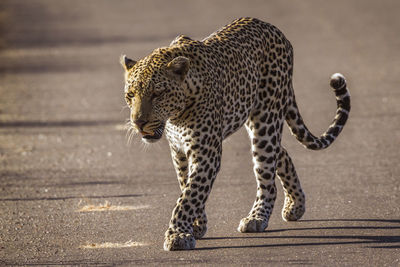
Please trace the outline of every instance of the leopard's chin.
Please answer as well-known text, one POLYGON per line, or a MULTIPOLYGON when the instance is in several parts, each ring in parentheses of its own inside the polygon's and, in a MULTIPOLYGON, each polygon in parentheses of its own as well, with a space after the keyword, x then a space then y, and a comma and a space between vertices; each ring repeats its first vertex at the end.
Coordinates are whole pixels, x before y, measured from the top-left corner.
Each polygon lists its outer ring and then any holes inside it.
POLYGON ((150 143, 154 143, 160 140, 163 134, 165 124, 163 122, 154 132, 153 134, 143 134, 142 139, 143 142, 150 144, 150 143))

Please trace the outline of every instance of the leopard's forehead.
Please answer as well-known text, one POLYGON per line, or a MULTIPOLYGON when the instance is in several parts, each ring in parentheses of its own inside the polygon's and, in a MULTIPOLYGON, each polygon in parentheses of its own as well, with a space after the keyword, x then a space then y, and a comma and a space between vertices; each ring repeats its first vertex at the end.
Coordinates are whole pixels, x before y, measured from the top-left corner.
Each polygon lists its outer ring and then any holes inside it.
POLYGON ((151 84, 156 84, 166 79, 166 78, 163 74, 163 68, 169 61, 171 56, 166 49, 156 49, 151 54, 144 58, 138 61, 129 73, 126 81, 125 92, 134 91, 140 94, 145 94, 147 90, 149 90, 151 84))

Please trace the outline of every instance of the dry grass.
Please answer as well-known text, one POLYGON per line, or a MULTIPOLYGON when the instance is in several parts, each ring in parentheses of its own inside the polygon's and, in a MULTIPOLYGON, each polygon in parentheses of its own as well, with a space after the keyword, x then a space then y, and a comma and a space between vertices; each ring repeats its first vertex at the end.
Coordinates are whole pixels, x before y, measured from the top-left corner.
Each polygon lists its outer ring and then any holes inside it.
POLYGON ((130 240, 124 243, 113 243, 109 242, 101 243, 91 243, 79 246, 81 247, 79 248, 87 249, 91 249, 110 248, 127 248, 132 247, 147 246, 147 244, 146 243, 136 242, 130 240))
POLYGON ((150 207, 148 205, 134 206, 129 206, 113 205, 107 201, 103 204, 97 205, 86 205, 77 210, 76 212, 85 212, 104 211, 123 211, 132 210, 145 209, 150 207))

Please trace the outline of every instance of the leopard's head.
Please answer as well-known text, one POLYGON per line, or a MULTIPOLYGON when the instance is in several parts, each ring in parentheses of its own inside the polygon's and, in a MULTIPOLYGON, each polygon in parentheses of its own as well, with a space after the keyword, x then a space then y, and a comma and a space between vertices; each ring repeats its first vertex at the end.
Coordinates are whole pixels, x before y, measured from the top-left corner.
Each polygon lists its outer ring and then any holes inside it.
POLYGON ((125 99, 131 111, 130 120, 130 126, 142 135, 142 140, 146 143, 152 143, 157 141, 162 137, 166 121, 183 110, 185 105, 185 92, 183 87, 183 83, 189 70, 189 59, 183 56, 173 57, 169 54, 160 53, 157 49, 153 53, 137 62, 125 56, 121 56, 121 63, 125 71, 125 99))

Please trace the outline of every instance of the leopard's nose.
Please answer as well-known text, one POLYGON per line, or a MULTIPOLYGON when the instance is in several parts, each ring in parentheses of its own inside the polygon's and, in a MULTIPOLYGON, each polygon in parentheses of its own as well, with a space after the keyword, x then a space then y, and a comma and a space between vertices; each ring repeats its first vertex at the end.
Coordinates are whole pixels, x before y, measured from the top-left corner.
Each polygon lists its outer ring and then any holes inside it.
POLYGON ((142 119, 138 119, 134 121, 134 124, 138 126, 137 127, 141 130, 143 130, 144 125, 149 121, 147 121, 142 119))

